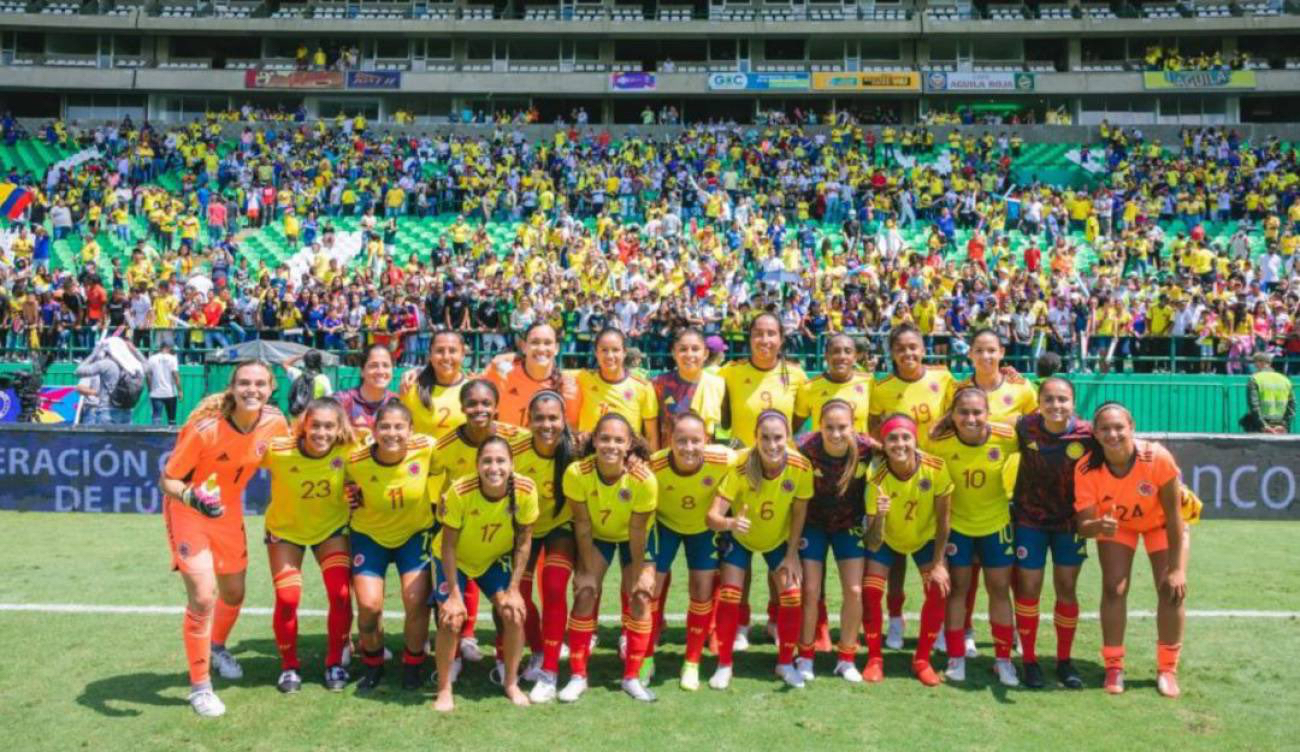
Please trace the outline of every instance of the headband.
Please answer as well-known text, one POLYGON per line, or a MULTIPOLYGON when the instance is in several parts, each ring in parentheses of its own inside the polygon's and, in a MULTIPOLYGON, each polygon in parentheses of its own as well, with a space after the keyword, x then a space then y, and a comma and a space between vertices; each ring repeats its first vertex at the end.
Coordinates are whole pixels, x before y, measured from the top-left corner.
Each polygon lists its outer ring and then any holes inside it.
POLYGON ((553 398, 559 401, 562 406, 566 406, 566 402, 564 398, 559 392, 548 389, 542 389, 535 393, 530 399, 528 404, 530 408, 541 399, 546 398, 553 398))
POLYGON ((880 435, 882 440, 895 430, 902 428, 906 430, 915 438, 917 433, 917 425, 911 418, 901 415, 897 415, 885 421, 880 428, 880 435))

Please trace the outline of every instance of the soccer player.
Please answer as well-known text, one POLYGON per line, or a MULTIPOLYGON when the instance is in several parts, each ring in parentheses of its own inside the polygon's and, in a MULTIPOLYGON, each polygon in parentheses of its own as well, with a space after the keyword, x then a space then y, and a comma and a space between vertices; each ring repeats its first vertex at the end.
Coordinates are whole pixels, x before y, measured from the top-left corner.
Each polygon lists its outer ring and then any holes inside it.
POLYGON ((625 336, 619 329, 607 327, 598 334, 594 341, 597 368, 578 371, 576 378, 582 397, 582 405, 579 417, 578 430, 585 433, 592 431, 597 421, 607 413, 616 412, 624 416, 637 432, 643 436, 650 450, 655 451, 659 447, 658 401, 654 388, 649 381, 628 371, 625 366, 626 351, 625 336))
POLYGON ((887 576, 895 560, 910 555, 921 573, 925 596, 918 639, 913 658, 913 673, 925 686, 937 686, 942 680, 930 665, 930 652, 943 625, 945 600, 951 587, 945 559, 949 533, 949 512, 953 483, 944 459, 918 450, 917 425, 910 415, 895 413, 885 416, 879 430, 884 456, 873 460, 868 470, 866 509, 868 524, 866 539, 868 553, 863 592, 868 661, 863 676, 868 683, 883 680, 882 627, 881 603, 887 576))
POLYGON ((559 662, 568 619, 567 596, 576 554, 572 522, 572 506, 567 504, 563 492, 564 471, 578 458, 579 448, 577 440, 565 421, 565 405, 562 395, 545 389, 534 395, 529 406, 529 426, 532 436, 527 448, 515 457, 515 471, 533 481, 538 493, 539 517, 534 525, 530 559, 519 584, 528 612, 525 632, 533 653, 525 679, 531 674, 535 682, 529 694, 530 701, 541 704, 556 700, 559 662), (531 577, 540 559, 542 611, 539 615, 531 597, 531 577))
POLYGON ((872 457, 872 441, 856 431, 857 415, 854 404, 837 397, 820 404, 818 419, 819 432, 806 435, 799 443, 800 454, 808 459, 814 470, 814 494, 808 508, 800 548, 802 567, 802 624, 796 668, 806 681, 813 678, 815 643, 828 549, 834 551, 843 594, 838 652, 834 673, 852 683, 861 683, 862 677, 855 665, 857 637, 862 621, 862 590, 865 554, 861 522, 864 511, 866 469, 872 457))
POLYGON ((1088 454, 1075 466, 1075 504, 1079 534, 1096 538, 1103 581, 1101 603, 1102 655, 1105 666, 1104 690, 1114 695, 1124 692, 1124 635, 1127 617, 1127 590, 1139 538, 1147 551, 1158 594, 1157 617, 1157 689, 1164 697, 1175 698, 1181 694, 1176 675, 1185 623, 1185 599, 1187 591, 1184 520, 1180 513, 1181 492, 1178 467, 1169 452, 1160 443, 1135 439, 1135 423, 1130 412, 1121 404, 1109 401, 1098 408, 1093 417, 1094 436, 1088 454))
POLYGON ((384 344, 372 344, 364 351, 361 372, 362 381, 359 386, 337 392, 333 396, 345 411, 359 440, 364 442, 370 437, 379 410, 388 404, 399 400, 398 395, 389 390, 393 376, 394 359, 391 350, 384 344))
POLYGON ((557 392, 564 397, 566 405, 566 419, 570 426, 577 428, 582 406, 582 394, 575 379, 563 372, 556 359, 558 348, 556 330, 544 321, 537 321, 527 328, 520 339, 520 353, 509 353, 496 356, 482 375, 496 386, 501 396, 499 410, 502 422, 522 427, 528 424, 527 408, 530 400, 537 392, 545 389, 557 392))
POLYGON ((403 374, 400 390, 401 400, 412 412, 415 432, 431 436, 436 440, 453 431, 466 421, 460 403, 460 392, 467 380, 462 367, 467 352, 463 335, 457 331, 441 330, 433 335, 426 365, 418 371, 412 369, 403 374))
MULTIPOLYGON (((897 412, 909 415, 916 424, 919 448, 926 449, 931 425, 947 411, 947 399, 953 379, 945 365, 925 366, 925 342, 919 329, 911 323, 903 323, 891 329, 888 341, 893 373, 875 379, 871 393, 869 425, 871 434, 876 435, 886 415, 897 412)), ((904 583, 906 575, 906 557, 895 557, 896 564, 890 573, 887 602, 889 617, 888 632, 884 643, 892 649, 902 649, 904 626, 902 611, 905 600, 904 583)))
POLYGON ((479 590, 493 602, 504 634, 504 673, 502 685, 506 695, 516 706, 528 706, 529 700, 518 686, 518 670, 526 611, 520 585, 531 549, 532 527, 539 515, 536 485, 529 479, 513 472, 513 449, 506 439, 493 435, 478 447, 476 474, 456 479, 439 507, 440 529, 433 542, 435 583, 434 597, 440 606, 435 651, 439 679, 434 709, 445 713, 454 709, 452 694, 452 659, 467 614, 461 591, 471 577, 479 583, 479 590))
POLYGON ((786 414, 773 409, 759 413, 755 426, 754 447, 742 452, 726 475, 708 511, 708 528, 722 534, 718 543, 721 562, 721 587, 717 609, 718 666, 709 683, 713 689, 727 689, 733 674, 732 660, 735 635, 739 627, 742 587, 754 553, 763 555, 777 587, 779 602, 776 615, 779 645, 776 672, 789 687, 802 688, 805 680, 793 665, 800 626, 802 569, 799 554, 808 500, 813 496, 813 472, 811 463, 791 446, 791 431, 786 414))
POLYGON ((364 672, 356 691, 367 694, 378 687, 384 675, 384 651, 382 625, 385 576, 390 565, 396 566, 400 579, 402 600, 405 612, 402 686, 410 691, 419 687, 430 614, 429 596, 431 587, 429 545, 434 521, 432 499, 442 482, 429 479, 434 442, 429 436, 411 433, 412 418, 408 408, 394 400, 375 413, 373 443, 351 453, 346 464, 346 477, 355 487, 352 497, 355 505, 351 523, 352 571, 364 672))
POLYGON ((704 335, 694 327, 684 327, 676 331, 671 347, 675 368, 657 376, 651 381, 658 399, 659 435, 664 440, 671 435, 676 416, 688 412, 692 412, 704 419, 706 432, 712 440, 721 421, 723 400, 726 396, 726 385, 719 375, 704 370, 709 353, 704 335))
POLYGON ((204 399, 182 428, 158 484, 164 496, 163 510, 174 570, 179 571, 188 593, 182 637, 189 666, 191 708, 202 717, 222 716, 226 708, 211 688, 210 669, 214 663, 222 678, 239 679, 243 670, 225 646, 243 603, 248 556, 241 496, 273 438, 288 435, 288 425, 279 410, 268 404, 276 386, 270 366, 260 361, 246 361, 236 364, 225 392, 204 399))
POLYGON ((840 400, 852 406, 854 417, 853 431, 862 434, 868 433, 868 422, 872 376, 856 369, 856 344, 851 336, 840 333, 829 336, 825 345, 825 372, 801 386, 797 392, 792 425, 799 431, 810 418, 813 422, 809 430, 818 432, 822 407, 831 400, 840 400))
POLYGON ((1019 686, 1019 679, 1010 658, 1014 633, 1010 588, 1014 550, 1009 504, 1011 494, 1004 480, 1004 466, 1019 450, 1012 427, 989 421, 989 396, 979 387, 969 386, 956 390, 950 411, 933 428, 931 450, 946 462, 954 485, 950 510, 950 533, 947 551, 951 577, 951 589, 946 608, 948 666, 944 674, 949 681, 964 682, 967 656, 964 634, 968 606, 967 591, 975 587, 973 564, 976 559, 983 563, 995 651, 994 670, 1003 686, 1019 686))
POLYGON ((587 665, 597 621, 597 610, 603 578, 617 553, 621 571, 622 590, 628 593, 628 606, 623 616, 627 640, 622 687, 629 696, 641 701, 655 701, 655 696, 639 679, 642 662, 652 651, 651 635, 654 622, 655 543, 654 516, 658 494, 657 482, 648 465, 649 452, 624 415, 610 412, 599 420, 580 453, 581 459, 566 468, 562 490, 571 508, 578 558, 574 579, 574 603, 568 627, 571 679, 558 694, 560 702, 576 702, 588 687, 587 665))
MULTIPOLYGON (((684 548, 689 572, 689 600, 685 656, 679 683, 683 689, 694 691, 699 689, 699 663, 713 620, 713 585, 718 566, 713 533, 708 529, 707 514, 711 502, 734 459, 732 452, 724 446, 710 443, 706 420, 692 411, 678 413, 669 438, 669 447, 652 455, 651 464, 660 491, 655 521, 658 538, 655 602, 661 609, 669 584, 669 573, 679 550, 684 548)), ((651 646, 657 642, 662 620, 656 620, 651 646)))
POLYGON ((1039 608, 1047 556, 1051 552, 1055 602, 1053 618, 1057 640, 1056 671, 1058 681, 1067 689, 1081 689, 1084 685, 1070 657, 1078 619, 1077 581, 1087 554, 1086 541, 1076 534, 1074 522, 1075 465, 1083 456, 1092 436, 1091 424, 1075 415, 1075 395, 1072 383, 1061 377, 1049 377, 1040 384, 1038 412, 1019 418, 1015 427, 1021 460, 1013 494, 1012 512, 1015 528, 1017 592, 1015 602, 1017 632, 1020 640, 1024 686, 1035 690, 1045 685, 1036 650, 1039 608))
POLYGON ((266 513, 265 539, 275 595, 273 626, 283 669, 276 686, 282 693, 295 693, 301 688, 297 650, 298 627, 297 614, 302 592, 302 564, 306 548, 310 546, 321 571, 329 604, 324 684, 331 691, 341 691, 350 679, 340 660, 351 629, 350 557, 347 528, 350 510, 345 493, 345 460, 355 448, 354 437, 345 413, 334 399, 326 398, 311 400, 294 427, 294 436, 273 439, 260 465, 271 474, 271 498, 266 513))

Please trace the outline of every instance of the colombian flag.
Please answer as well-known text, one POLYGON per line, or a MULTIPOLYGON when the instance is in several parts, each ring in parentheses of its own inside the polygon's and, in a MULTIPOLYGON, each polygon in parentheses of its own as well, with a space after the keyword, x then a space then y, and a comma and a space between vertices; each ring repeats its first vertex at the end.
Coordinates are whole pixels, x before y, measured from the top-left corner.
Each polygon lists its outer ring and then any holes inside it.
MULTIPOLYGON (((55 387, 42 387, 40 391, 40 406, 36 421, 42 423, 72 423, 75 419, 80 397, 74 386, 59 386, 55 387)), ((0 390, 0 422, 13 422, 17 420, 21 409, 17 393, 12 389, 0 390)))
POLYGON ((14 184, 4 182, 0 187, 0 213, 12 221, 19 218, 26 207, 31 203, 33 196, 32 192, 14 184))

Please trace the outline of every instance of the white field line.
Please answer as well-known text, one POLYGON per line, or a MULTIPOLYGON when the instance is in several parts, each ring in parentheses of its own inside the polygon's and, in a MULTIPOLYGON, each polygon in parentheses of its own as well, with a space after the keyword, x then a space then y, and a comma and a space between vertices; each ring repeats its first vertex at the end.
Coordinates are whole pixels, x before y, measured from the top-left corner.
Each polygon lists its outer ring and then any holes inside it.
MULTIPOLYGON (((0 612, 24 612, 90 615, 183 615, 184 606, 145 605, 141 606, 58 603, 0 603, 0 612)), ((1300 619, 1300 611, 1233 609, 1189 609, 1186 613, 1188 617, 1196 619, 1235 619, 1276 620, 1300 619)), ((265 607, 245 606, 240 613, 251 616, 270 616, 274 610, 265 607)), ((1131 610, 1128 615, 1130 619, 1153 619, 1156 612, 1148 610, 1131 610)), ((325 617, 327 612, 320 609, 299 609, 299 615, 305 617, 325 617)), ((621 617, 613 614, 604 614, 599 618, 602 623, 612 624, 621 622, 621 617)), ((677 625, 685 622, 686 614, 666 614, 666 620, 677 625)), ((1095 620, 1099 617, 1094 613, 1080 613, 1079 618, 1085 620, 1095 620)), ((400 612, 385 612, 385 618, 399 619, 403 616, 400 612)), ((987 620, 987 615, 978 614, 973 617, 977 620, 987 620)), ((919 618, 919 614, 909 613, 906 618, 914 620, 919 618)), ((838 623, 838 615, 831 614, 830 621, 838 623)), ((1043 620, 1050 621, 1050 614, 1044 612, 1043 620)))

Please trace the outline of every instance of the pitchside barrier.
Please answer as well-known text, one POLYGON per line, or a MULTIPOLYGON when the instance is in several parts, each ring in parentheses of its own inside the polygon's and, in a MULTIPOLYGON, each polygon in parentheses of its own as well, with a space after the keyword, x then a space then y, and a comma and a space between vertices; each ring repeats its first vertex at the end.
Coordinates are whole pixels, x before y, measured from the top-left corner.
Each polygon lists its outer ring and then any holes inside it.
MULTIPOLYGON (((159 513, 163 502, 156 482, 175 443, 175 430, 150 428, 78 428, 0 423, 0 510, 112 513, 159 513)), ((1182 469, 1184 480, 1205 502, 1205 519, 1300 519, 1297 486, 1300 473, 1300 436, 1278 436, 1165 433, 1143 435, 1164 443, 1171 450, 1182 469)), ((245 495, 245 510, 254 515, 264 512, 270 488, 265 471, 256 473, 245 495)))

